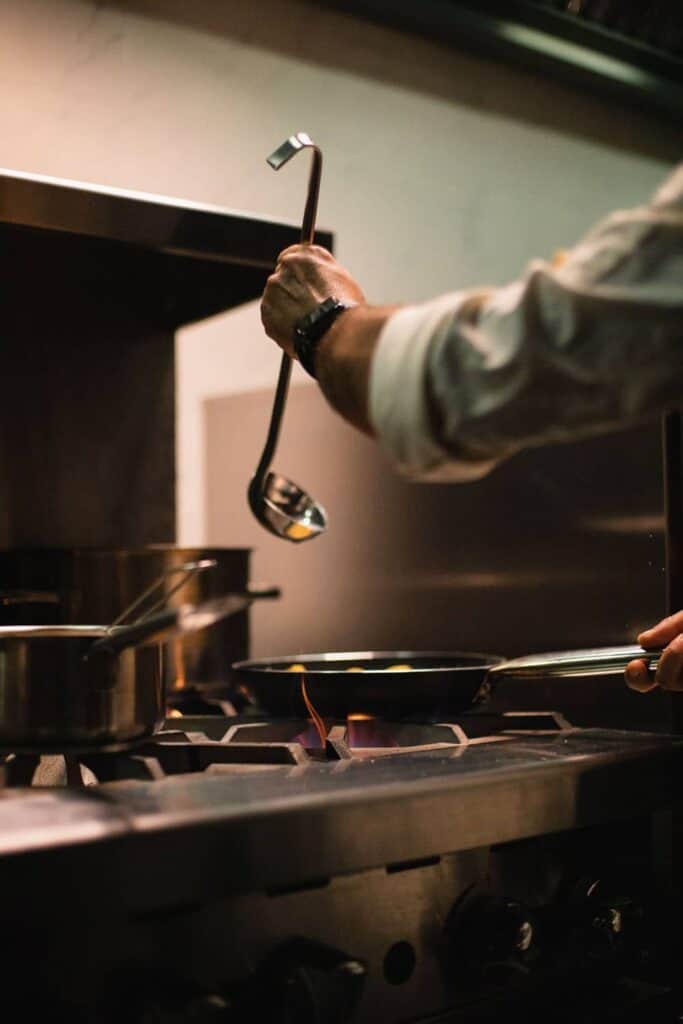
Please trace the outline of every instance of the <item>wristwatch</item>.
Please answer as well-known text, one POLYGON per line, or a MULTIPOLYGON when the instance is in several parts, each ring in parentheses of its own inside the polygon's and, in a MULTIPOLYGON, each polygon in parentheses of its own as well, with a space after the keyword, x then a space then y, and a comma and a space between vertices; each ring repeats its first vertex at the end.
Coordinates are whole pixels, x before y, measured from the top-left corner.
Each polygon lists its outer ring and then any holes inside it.
POLYGON ((317 379, 314 362, 316 350, 322 338, 340 314, 357 304, 344 302, 335 297, 328 297, 294 325, 294 347, 296 355, 300 363, 310 376, 317 379))

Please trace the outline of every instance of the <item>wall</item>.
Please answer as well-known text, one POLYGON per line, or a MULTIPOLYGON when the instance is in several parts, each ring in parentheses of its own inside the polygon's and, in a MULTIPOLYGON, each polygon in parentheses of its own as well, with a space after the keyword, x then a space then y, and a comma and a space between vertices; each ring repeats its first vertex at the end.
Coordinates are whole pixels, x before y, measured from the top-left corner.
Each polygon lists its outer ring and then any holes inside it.
MULTIPOLYGON (((516 275, 530 256, 549 254, 572 241, 608 209, 637 203, 653 189, 680 154, 681 136, 618 105, 582 95, 544 79, 291 0, 262 0, 257 4, 136 0, 106 4, 56 0, 1 0, 0 135, 5 166, 167 194, 289 218, 301 215, 307 163, 303 157, 277 175, 265 165, 265 155, 293 130, 306 129, 323 146, 326 160, 319 220, 336 231, 337 254, 360 278, 371 301, 420 300, 437 292, 484 281, 502 282, 516 275)), ((256 307, 250 306, 181 332, 177 342, 179 541, 257 545, 256 574, 270 579, 275 564, 291 584, 276 623, 271 613, 257 612, 256 650, 266 652, 314 612, 321 595, 310 597, 296 582, 304 562, 310 579, 333 564, 334 533, 317 543, 320 554, 280 548, 244 516, 242 469, 256 462, 262 436, 259 421, 247 432, 227 412, 229 396, 252 395, 264 417, 277 370, 278 352, 263 340, 256 307), (222 466, 232 488, 217 487, 222 466)), ((313 389, 297 371, 291 408, 306 409, 313 389)), ((315 464, 306 464, 304 484, 317 492, 315 464)), ((376 505, 362 525, 373 536, 376 505)), ((335 445, 350 436, 334 421, 335 445)), ((285 450, 277 464, 290 473, 285 450)))

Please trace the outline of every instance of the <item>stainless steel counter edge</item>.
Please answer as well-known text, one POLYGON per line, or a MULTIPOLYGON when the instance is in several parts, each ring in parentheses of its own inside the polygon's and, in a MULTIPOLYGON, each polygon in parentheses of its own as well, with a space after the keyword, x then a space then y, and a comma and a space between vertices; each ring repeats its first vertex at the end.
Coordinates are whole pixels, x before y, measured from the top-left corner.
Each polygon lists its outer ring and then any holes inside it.
POLYGON ((676 779, 683 761, 683 744, 668 739, 638 737, 601 745, 597 737, 625 735, 591 731, 592 749, 586 733, 566 736, 564 753, 529 738, 489 747, 490 757, 499 758, 503 746, 512 756, 507 765, 483 767, 485 747, 471 748, 465 756, 423 755, 402 759, 401 778, 390 782, 386 766, 393 758, 333 765, 280 767, 264 774, 232 776, 185 776, 149 783, 119 783, 88 791, 13 791, 0 805, 0 877, 11 877, 13 864, 27 860, 47 885, 53 863, 52 853, 59 847, 61 870, 69 863, 69 873, 113 872, 126 882, 117 899, 115 911, 147 909, 239 891, 269 890, 300 885, 343 874, 649 813, 677 801, 676 779), (476 751, 479 764, 466 769, 467 754, 476 751))

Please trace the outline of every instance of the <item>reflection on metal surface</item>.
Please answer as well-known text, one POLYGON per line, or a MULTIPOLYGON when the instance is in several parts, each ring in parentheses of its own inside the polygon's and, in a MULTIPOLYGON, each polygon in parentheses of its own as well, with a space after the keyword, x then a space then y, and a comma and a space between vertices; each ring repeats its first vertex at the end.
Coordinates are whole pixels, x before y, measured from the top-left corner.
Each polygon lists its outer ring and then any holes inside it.
POLYGON ((425 0, 419 5, 390 4, 383 0, 365 0, 342 4, 337 0, 334 6, 437 39, 442 43, 470 44, 530 68, 567 80, 574 85, 587 83, 612 97, 616 91, 633 103, 650 105, 656 112, 680 118, 683 101, 681 85, 680 29, 677 0, 664 4, 627 3, 617 0, 611 6, 619 12, 609 11, 607 0, 590 10, 578 0, 527 0, 523 3, 511 3, 500 0, 462 0, 446 3, 435 0, 425 0))
POLYGON ((187 685, 187 681, 183 651, 183 644, 181 638, 174 638, 171 642, 176 673, 173 687, 177 690, 185 689, 187 685))
POLYGON ((664 532, 665 523, 663 515, 634 515, 632 516, 590 516, 579 520, 579 526, 586 530, 597 532, 616 534, 656 534, 664 532))
MULTIPOLYGON (((595 569, 557 569, 550 566, 531 570, 491 571, 416 573, 402 578, 392 579, 393 589, 414 591, 431 590, 507 588, 511 589, 568 585, 573 586, 594 584, 596 577, 595 569)), ((600 573, 600 580, 617 583, 623 579, 624 572, 612 572, 606 571, 600 573)), ((376 585, 381 586, 386 582, 379 578, 376 585)))

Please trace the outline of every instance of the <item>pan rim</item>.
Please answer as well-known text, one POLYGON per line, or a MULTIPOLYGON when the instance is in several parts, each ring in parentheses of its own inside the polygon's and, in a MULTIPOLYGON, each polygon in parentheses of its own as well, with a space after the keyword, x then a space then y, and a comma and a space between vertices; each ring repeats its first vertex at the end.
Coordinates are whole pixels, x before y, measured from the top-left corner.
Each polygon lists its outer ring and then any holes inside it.
MULTIPOLYGON (((236 671, 260 672, 269 676, 279 673, 289 676, 296 675, 291 670, 274 666, 278 664, 307 664, 311 662, 330 662, 330 668, 314 668, 310 670, 311 674, 322 675, 339 674, 340 670, 334 663, 345 661, 379 659, 391 660, 417 658, 464 658, 481 660, 481 664, 446 665, 429 667, 417 666, 413 671, 420 673, 450 673, 477 670, 486 671, 507 660, 502 656, 478 651, 438 650, 393 650, 389 651, 365 650, 363 651, 344 651, 312 653, 243 660, 232 664, 232 669, 236 671)), ((363 669, 366 675, 385 675, 388 669, 381 668, 373 669, 363 669)))

